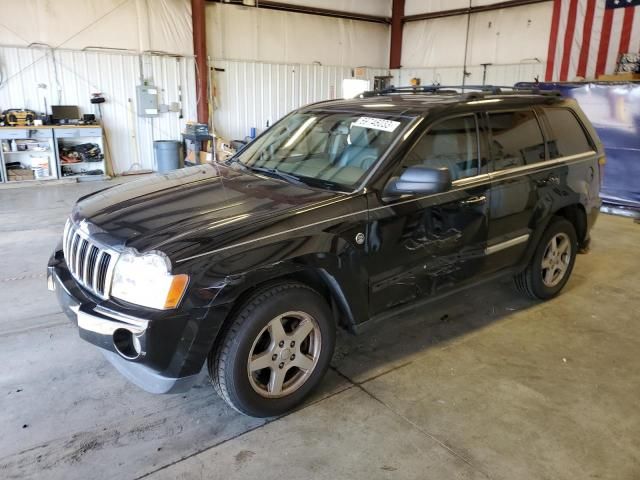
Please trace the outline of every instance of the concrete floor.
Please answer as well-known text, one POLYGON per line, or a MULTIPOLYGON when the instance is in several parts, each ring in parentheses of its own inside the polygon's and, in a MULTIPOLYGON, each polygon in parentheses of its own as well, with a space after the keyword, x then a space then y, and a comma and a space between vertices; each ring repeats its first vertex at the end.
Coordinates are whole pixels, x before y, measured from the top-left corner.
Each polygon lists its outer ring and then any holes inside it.
POLYGON ((270 422, 244 417, 228 408, 205 382, 184 395, 156 396, 141 391, 124 380, 103 358, 98 350, 80 340, 45 287, 44 271, 48 255, 59 238, 65 218, 76 198, 104 184, 95 183, 0 190, 0 397, 0 478, 92 479, 149 477, 155 479, 237 478, 464 479, 639 479, 640 471, 640 226, 625 218, 602 215, 595 230, 592 252, 579 256, 573 276, 561 297, 543 304, 519 297, 508 281, 495 282, 388 323, 359 338, 341 334, 333 366, 318 393, 301 410, 270 422))

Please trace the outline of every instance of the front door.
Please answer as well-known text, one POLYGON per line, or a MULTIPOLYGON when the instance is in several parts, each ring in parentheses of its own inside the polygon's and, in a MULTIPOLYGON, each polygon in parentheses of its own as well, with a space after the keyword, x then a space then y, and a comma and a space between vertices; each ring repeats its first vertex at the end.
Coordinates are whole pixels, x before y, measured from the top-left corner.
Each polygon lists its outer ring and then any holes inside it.
POLYGON ((448 192, 420 197, 406 196, 383 202, 379 192, 370 192, 368 197, 370 210, 367 240, 370 306, 370 314, 374 315, 419 298, 438 294, 470 281, 482 270, 487 239, 488 225, 489 184, 488 177, 483 171, 486 161, 479 161, 484 152, 480 152, 477 122, 474 114, 445 119, 437 122, 427 129, 398 167, 397 174, 409 166, 422 165, 434 168, 448 168, 452 174, 453 186, 448 192))

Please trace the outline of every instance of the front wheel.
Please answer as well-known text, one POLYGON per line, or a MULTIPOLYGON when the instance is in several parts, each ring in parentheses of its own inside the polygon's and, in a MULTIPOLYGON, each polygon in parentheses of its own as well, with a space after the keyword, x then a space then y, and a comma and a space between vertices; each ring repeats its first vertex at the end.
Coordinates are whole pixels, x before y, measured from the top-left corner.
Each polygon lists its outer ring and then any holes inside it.
POLYGON ((209 356, 208 364, 210 376, 216 390, 227 403, 239 412, 256 417, 265 417, 279 415, 298 405, 318 384, 329 366, 335 343, 335 328, 331 313, 323 298, 315 291, 300 283, 289 282, 270 286, 254 294, 240 307, 221 340, 209 356))
POLYGON ((549 299, 558 294, 570 277, 575 261, 577 250, 577 237, 573 224, 564 218, 554 217, 544 233, 530 263, 525 270, 514 277, 516 287, 523 293, 533 298, 542 299, 549 299))

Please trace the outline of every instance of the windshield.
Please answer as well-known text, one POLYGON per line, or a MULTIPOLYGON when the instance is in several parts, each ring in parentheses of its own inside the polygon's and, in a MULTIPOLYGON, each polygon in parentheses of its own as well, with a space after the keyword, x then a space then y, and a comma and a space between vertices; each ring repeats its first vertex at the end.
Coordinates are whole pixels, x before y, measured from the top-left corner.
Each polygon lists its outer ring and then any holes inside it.
POLYGON ((252 170, 293 182, 297 181, 313 186, 337 189, 352 189, 361 181, 396 137, 413 118, 393 116, 366 116, 361 114, 340 112, 309 112, 291 114, 279 122, 240 152, 232 159, 252 170))

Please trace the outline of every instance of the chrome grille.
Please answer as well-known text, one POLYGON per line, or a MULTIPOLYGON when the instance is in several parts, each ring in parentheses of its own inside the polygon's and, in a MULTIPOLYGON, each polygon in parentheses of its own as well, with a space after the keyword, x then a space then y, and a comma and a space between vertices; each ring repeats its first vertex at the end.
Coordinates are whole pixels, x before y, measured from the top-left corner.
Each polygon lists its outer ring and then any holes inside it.
POLYGON ((66 223, 63 236, 63 254, 69 270, 76 281, 83 287, 101 298, 106 299, 109 295, 109 287, 117 253, 92 239, 90 235, 79 228, 69 219, 66 223))

